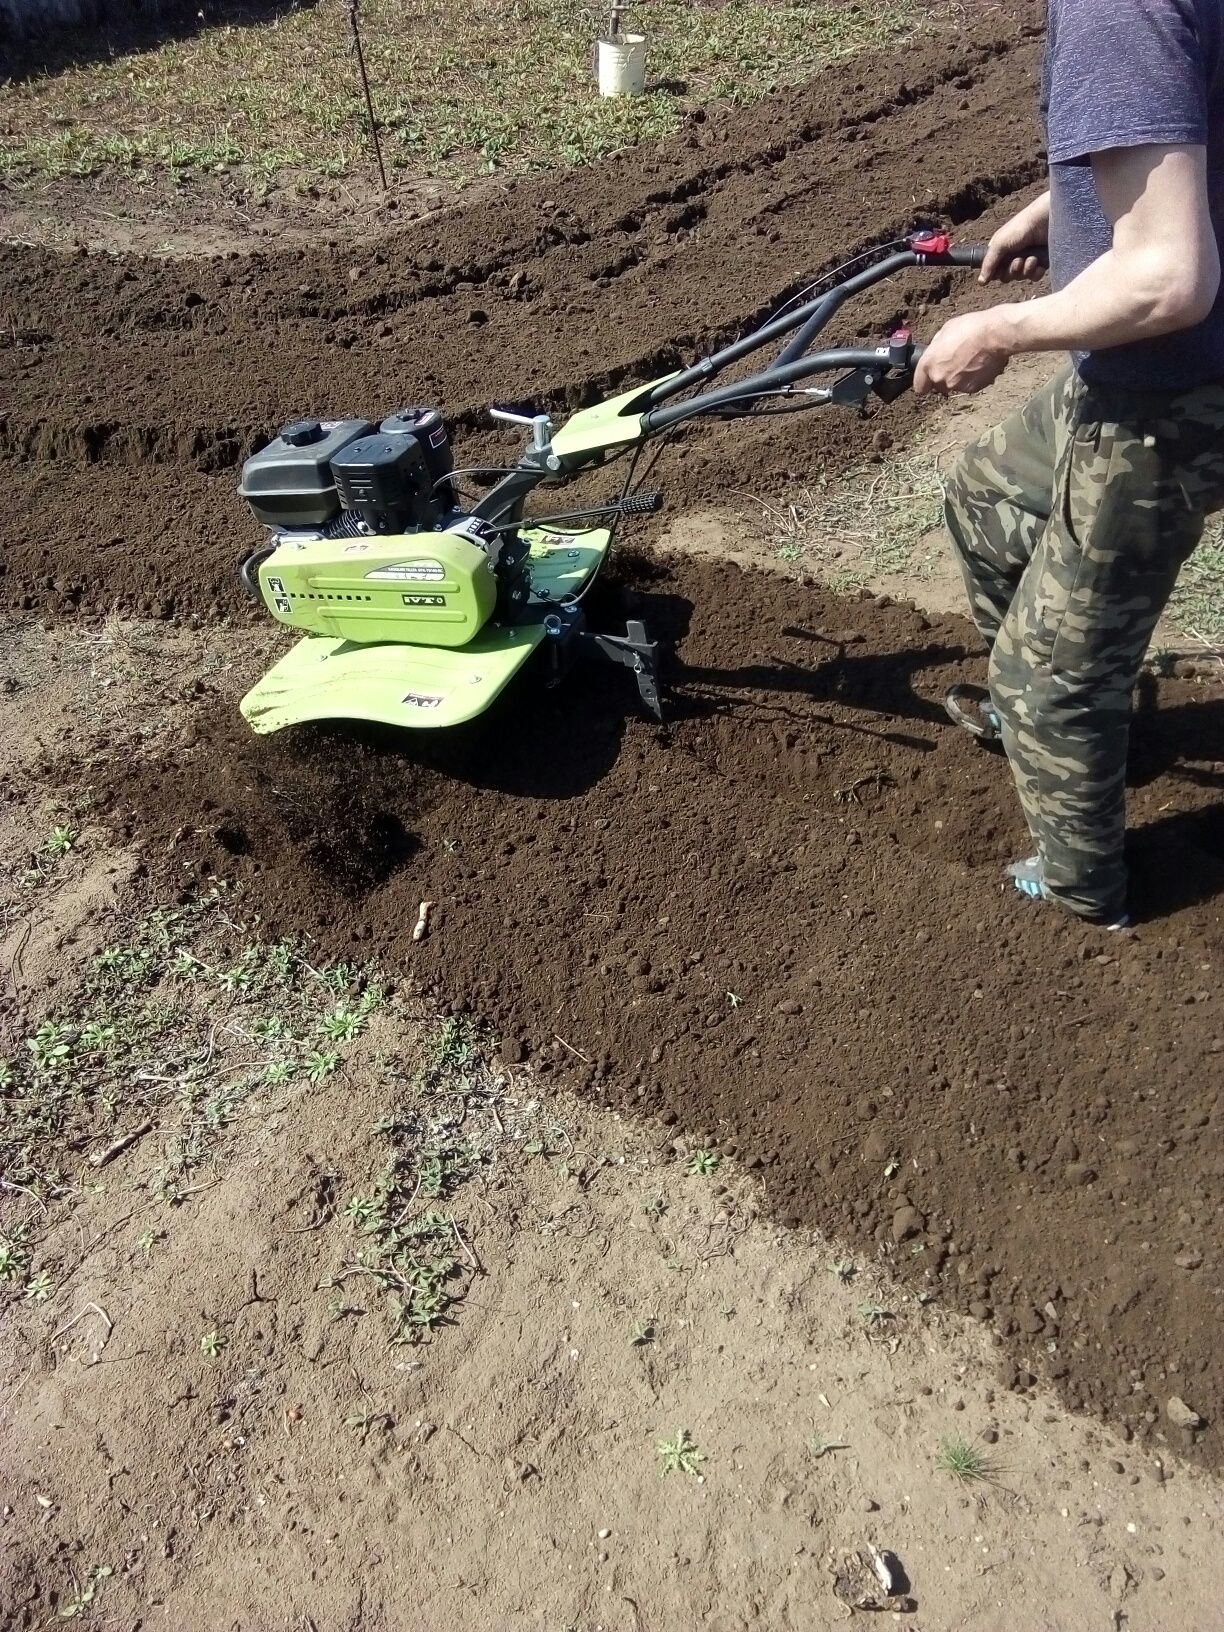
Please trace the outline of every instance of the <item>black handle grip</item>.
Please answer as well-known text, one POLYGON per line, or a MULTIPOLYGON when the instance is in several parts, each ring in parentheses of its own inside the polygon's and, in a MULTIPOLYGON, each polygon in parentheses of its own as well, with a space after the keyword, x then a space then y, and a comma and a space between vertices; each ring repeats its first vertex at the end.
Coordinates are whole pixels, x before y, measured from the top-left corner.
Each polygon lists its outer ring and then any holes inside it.
MULTIPOLYGON (((948 263, 978 269, 982 267, 988 249, 988 245, 968 245, 950 248, 947 257, 948 263)), ((1033 259, 1048 270, 1049 264, 1048 249, 1033 247, 1012 258, 1022 260, 1033 259)))

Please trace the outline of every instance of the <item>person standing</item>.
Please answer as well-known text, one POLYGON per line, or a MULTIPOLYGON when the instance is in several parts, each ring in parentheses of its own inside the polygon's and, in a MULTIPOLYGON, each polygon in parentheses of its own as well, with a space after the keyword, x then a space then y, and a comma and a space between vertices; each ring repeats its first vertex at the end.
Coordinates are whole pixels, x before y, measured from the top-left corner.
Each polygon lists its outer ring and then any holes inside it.
POLYGON ((973 393, 993 381, 1018 353, 1070 352, 1070 363, 1021 410, 962 453, 946 485, 946 518, 978 628, 990 649, 989 693, 974 700, 960 687, 947 700, 952 717, 980 737, 1002 740, 1036 850, 1007 870, 1019 891, 1111 928, 1126 924, 1125 781, 1133 692, 1151 635, 1210 512, 1224 506, 1224 303, 1220 274, 1224 224, 1224 0, 1050 0, 1042 97, 1050 188, 993 235, 982 270, 983 283, 1042 277, 1048 253, 1052 293, 952 319, 938 332, 915 371, 918 394, 973 393))

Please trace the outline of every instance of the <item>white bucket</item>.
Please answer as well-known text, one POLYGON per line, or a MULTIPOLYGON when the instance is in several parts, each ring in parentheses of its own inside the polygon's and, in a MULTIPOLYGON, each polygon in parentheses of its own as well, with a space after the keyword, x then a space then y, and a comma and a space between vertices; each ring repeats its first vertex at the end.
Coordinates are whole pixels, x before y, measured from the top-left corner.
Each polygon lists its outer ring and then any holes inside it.
POLYGON ((598 80, 600 96, 607 97, 642 94, 645 88, 646 48, 645 36, 638 34, 624 34, 598 41, 598 80))

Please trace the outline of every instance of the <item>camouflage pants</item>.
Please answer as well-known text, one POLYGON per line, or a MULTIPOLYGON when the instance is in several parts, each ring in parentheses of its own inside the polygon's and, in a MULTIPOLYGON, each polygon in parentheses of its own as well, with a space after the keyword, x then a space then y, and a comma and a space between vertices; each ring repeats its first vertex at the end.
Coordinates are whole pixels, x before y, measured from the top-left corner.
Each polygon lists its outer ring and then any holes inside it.
POLYGON ((1224 507, 1224 382, 1182 394, 1142 393, 1089 386, 1070 367, 1013 416, 963 453, 946 482, 946 514, 977 626, 991 650, 989 681, 1006 751, 1050 896, 1083 918, 1111 922, 1126 910, 1125 781, 1133 690, 1146 649, 1182 565, 1199 541, 1207 512, 1224 507))

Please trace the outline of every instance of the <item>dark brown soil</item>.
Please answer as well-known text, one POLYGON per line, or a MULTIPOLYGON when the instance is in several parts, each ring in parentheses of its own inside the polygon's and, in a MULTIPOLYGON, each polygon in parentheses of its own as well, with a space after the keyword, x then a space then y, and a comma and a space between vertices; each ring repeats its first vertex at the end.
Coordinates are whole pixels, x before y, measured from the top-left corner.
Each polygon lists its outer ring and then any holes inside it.
MULTIPOLYGON (((605 598, 608 617, 639 607, 678 647, 672 722, 664 731, 637 717, 622 674, 590 671, 553 694, 527 682, 473 729, 439 741, 333 728, 256 741, 226 696, 202 697, 194 732, 117 766, 107 796, 113 817, 174 880, 239 879, 270 925, 382 955, 439 998, 490 1018, 507 1054, 700 1133, 762 1170, 777 1213, 880 1246, 904 1276, 998 1324, 1008 1341, 1007 1382, 1050 1369, 1070 1397, 1145 1431, 1173 1393, 1212 1419, 1224 1401, 1216 1312, 1224 1179, 1216 1100, 1224 1035, 1215 993, 1224 867, 1219 690, 1177 681, 1144 701, 1133 762, 1137 935, 1113 938, 1016 902, 999 879, 1023 839, 1005 765, 944 727, 937 699, 977 665, 969 626, 720 567, 636 560, 605 598), (413 947, 409 931, 422 898, 438 903, 430 937, 413 947)), ((0 596, 9 606, 234 616, 233 558, 252 538, 231 497, 237 462, 279 420, 306 407, 373 412, 407 398, 444 401, 470 448, 487 396, 569 406, 737 331, 812 274, 925 212, 969 222, 1038 175, 1033 118, 1037 7, 993 8, 950 57, 946 45, 850 68, 750 114, 695 124, 682 142, 589 172, 516 187, 359 257, 337 243, 305 256, 173 265, 5 252, 9 411, 0 429, 10 516, 0 596)), ((869 444, 857 423, 816 417, 706 435, 675 451, 663 479, 679 503, 861 456, 869 444)), ((931 291, 918 280, 856 313, 872 333, 931 291)))

